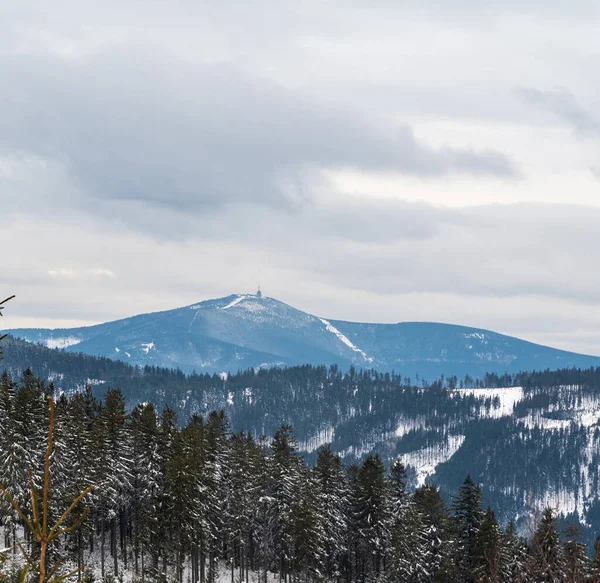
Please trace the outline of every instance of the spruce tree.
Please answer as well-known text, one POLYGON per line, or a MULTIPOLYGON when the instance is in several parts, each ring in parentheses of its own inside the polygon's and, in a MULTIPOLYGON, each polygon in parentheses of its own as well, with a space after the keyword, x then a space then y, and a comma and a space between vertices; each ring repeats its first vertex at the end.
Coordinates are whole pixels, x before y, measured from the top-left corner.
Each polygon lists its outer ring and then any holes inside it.
POLYGON ((592 564, 587 554, 585 545, 581 541, 581 532, 578 526, 570 524, 566 531, 566 539, 563 545, 565 561, 565 571, 566 583, 584 583, 592 574, 592 564))
POLYGON ((597 536, 594 542, 594 551, 592 561, 592 582, 596 583, 600 582, 600 536, 597 536))
POLYGON ((524 583, 529 581, 527 570, 528 563, 530 559, 530 550, 526 540, 516 533, 514 524, 511 520, 507 528, 503 538, 504 540, 501 567, 501 577, 502 583, 524 583))
POLYGON ((385 468, 379 454, 367 456, 360 468, 357 478, 357 490, 358 494, 357 505, 358 514, 357 518, 361 567, 362 576, 378 578, 384 566, 391 540, 391 516, 388 499, 388 487, 385 476, 385 468))
POLYGON ((474 573, 477 583, 500 583, 502 579, 503 539, 501 530, 496 520, 495 515, 492 509, 488 507, 480 526, 476 542, 474 559, 475 565, 474 573))
POLYGON ((274 550, 279 562, 278 569, 281 577, 286 580, 290 572, 295 544, 294 528, 296 516, 294 515, 295 507, 300 495, 300 484, 302 460, 297 451, 297 445, 290 426, 284 425, 276 432, 271 445, 270 468, 270 497, 273 501, 273 507, 274 519, 272 524, 273 530, 269 538, 274 544, 274 550))
POLYGON ((454 561, 453 542, 450 536, 451 528, 450 517, 444 501, 440 494, 439 489, 435 486, 426 484, 415 491, 413 497, 416 511, 419 518, 417 525, 419 535, 424 541, 425 555, 415 562, 417 569, 414 577, 414 581, 443 581, 457 579, 454 561))
POLYGON ((133 458, 132 471, 132 515, 134 566, 136 576, 141 573, 143 579, 146 568, 146 561, 152 556, 151 544, 156 535, 155 525, 157 520, 158 504, 157 500, 161 481, 161 469, 158 450, 158 427, 156 413, 153 405, 148 404, 134 408, 131 419, 132 453, 133 458))
POLYGON ((456 536, 456 561, 460 574, 461 580, 467 583, 473 583, 476 564, 476 551, 477 539, 483 518, 481 495, 481 489, 468 474, 466 479, 459 489, 457 496, 454 498, 452 507, 453 513, 453 520, 456 536))
POLYGON ((324 574, 329 578, 341 576, 342 563, 347 553, 349 498, 349 492, 340 457, 332 452, 330 445, 324 445, 317 451, 317 461, 314 469, 317 491, 317 504, 324 538, 322 542, 323 546, 324 574))
POLYGON ((561 547, 559 534, 556 528, 556 521, 555 516, 551 508, 547 507, 544 511, 541 519, 532 541, 532 551, 528 571, 530 575, 536 583, 563 583, 566 581, 565 562, 563 551, 561 547))
POLYGON ((407 489, 407 472, 401 461, 397 460, 392 467, 390 478, 390 508, 392 523, 392 549, 391 562, 389 569, 395 580, 404 581, 422 581, 427 579, 428 575, 427 563, 429 558, 428 554, 427 539, 423 530, 423 522, 407 489))

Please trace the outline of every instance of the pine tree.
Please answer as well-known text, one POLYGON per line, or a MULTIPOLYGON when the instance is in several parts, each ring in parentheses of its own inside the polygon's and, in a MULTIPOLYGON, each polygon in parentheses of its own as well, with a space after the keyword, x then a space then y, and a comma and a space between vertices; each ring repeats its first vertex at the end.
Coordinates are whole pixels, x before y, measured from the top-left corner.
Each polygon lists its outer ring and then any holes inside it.
POLYGON ((459 489, 458 493, 453 502, 453 519, 456 535, 456 563, 460 572, 461 579, 467 583, 473 583, 476 564, 476 551, 477 539, 483 518, 480 487, 472 479, 468 474, 466 479, 459 489))
POLYGON ((140 572, 143 580, 146 569, 145 559, 151 554, 151 543, 155 534, 155 525, 157 518, 157 498, 161 481, 161 470, 158 452, 158 429, 156 413, 153 405, 147 404, 135 408, 132 413, 131 420, 132 454, 133 458, 132 471, 132 519, 134 556, 136 577, 140 572))
POLYGON ((105 549, 107 527, 110 540, 109 552, 113 560, 113 575, 118 576, 119 554, 126 562, 124 531, 124 514, 127 509, 132 478, 131 470, 132 464, 131 444, 124 399, 122 394, 117 388, 107 391, 104 403, 100 410, 93 427, 91 451, 95 461, 92 472, 97 486, 95 496, 97 507, 96 515, 100 523, 101 539, 100 543, 102 577, 105 573, 105 549), (121 544, 119 549, 119 539, 121 544))
MULTIPOLYGON (((86 401, 89 393, 84 394, 76 393, 70 401, 63 393, 56 403, 56 419, 54 435, 55 448, 54 467, 55 494, 52 507, 53 514, 58 516, 60 508, 66 505, 92 481, 89 429, 92 420, 87 416, 86 401)), ((91 527, 89 516, 80 526, 66 537, 66 550, 71 560, 81 567, 84 563, 84 537, 90 533, 91 527)))
POLYGON ((258 511, 260 492, 260 472, 261 452, 251 435, 241 432, 230 436, 230 487, 232 493, 229 508, 231 515, 230 539, 229 543, 233 553, 232 568, 239 567, 239 575, 240 581, 245 577, 249 579, 249 562, 251 558, 252 544, 251 535, 254 517, 258 511))
MULTIPOLYGON (((59 558, 50 566, 51 549, 59 545, 61 537, 75 531, 86 517, 87 509, 83 510, 78 519, 71 520, 73 513, 80 505, 92 489, 91 486, 82 491, 71 502, 69 506, 54 519, 51 514, 53 491, 51 487, 51 471, 54 443, 53 439, 55 426, 55 406, 51 396, 48 400, 49 408, 47 441, 45 449, 41 491, 36 487, 33 477, 33 470, 29 469, 29 478, 31 514, 27 515, 9 492, 4 485, 0 485, 0 490, 24 524, 32 542, 32 548, 28 554, 21 543, 17 544, 27 562, 17 578, 20 583, 24 583, 30 570, 37 574, 40 583, 62 583, 68 578, 80 574, 84 565, 63 574, 58 574, 63 560, 59 558)), ((4 581, 9 581, 4 573, 0 573, 0 578, 4 581)))
POLYGON ((496 520, 495 515, 492 509, 488 507, 486 511, 478 532, 474 555, 475 563, 474 573, 477 583, 500 583, 502 579, 503 537, 499 526, 496 520))
POLYGON ((290 426, 284 425, 276 432, 271 445, 269 498, 273 500, 272 510, 273 514, 272 527, 273 531, 268 538, 274 543, 274 551, 278 559, 280 577, 286 580, 291 571, 295 542, 294 532, 295 518, 294 512, 296 503, 300 495, 300 482, 302 459, 297 452, 297 445, 290 426))
POLYGON ((217 575, 218 560, 220 550, 226 547, 226 542, 230 537, 231 514, 229 508, 231 501, 229 451, 228 437, 230 431, 228 421, 223 411, 210 413, 206 426, 206 479, 205 484, 207 496, 208 520, 208 533, 207 544, 209 559, 208 582, 213 583, 217 575))
POLYGON ((456 574, 453 559, 453 549, 450 537, 450 517, 444 502, 437 487, 427 484, 414 491, 413 500, 419 521, 417 525, 419 536, 423 538, 426 554, 416 562, 416 571, 413 577, 413 581, 452 581, 456 574))
POLYGON ((600 582, 600 536, 597 536, 594 542, 594 552, 592 562, 592 573, 591 580, 594 583, 600 582))
POLYGON ((390 502, 392 525, 392 552, 390 570, 396 580, 403 581, 425 581, 429 575, 427 568, 428 556, 427 540, 423 531, 423 522, 407 489, 408 480, 406 470, 401 461, 397 460, 392 467, 390 479, 390 502))
POLYGON ((357 519, 359 539, 359 547, 361 554, 361 571, 363 577, 371 576, 378 579, 384 566, 391 539, 391 515, 387 496, 388 489, 385 477, 385 468, 379 456, 375 454, 367 457, 360 468, 357 478, 357 489, 358 493, 357 504, 357 519))
MULTIPOLYGON (((17 438, 15 425, 13 421, 16 385, 6 369, 0 377, 0 483, 4 484, 14 492, 13 476, 20 465, 20 457, 15 447, 17 438)), ((0 510, 5 539, 3 544, 9 548, 13 522, 15 518, 13 510, 7 500, 3 496, 0 500, 0 510)))
POLYGON ((576 525, 570 524, 566 531, 566 539, 563 546, 565 561, 565 577, 566 583, 584 583, 592 574, 592 567, 591 562, 587 554, 585 545, 580 541, 581 533, 580 529, 576 525))
POLYGON ((360 543, 360 536, 358 519, 360 515, 359 510, 359 494, 358 477, 360 469, 357 464, 351 464, 346 471, 349 494, 349 505, 348 528, 347 541, 346 546, 348 550, 348 556, 343 570, 345 575, 346 581, 351 581, 358 580, 359 576, 361 562, 360 543))
POLYGON ((534 535, 533 540, 531 557, 528 571, 530 575, 536 583, 564 583, 566 580, 565 569, 565 562, 562 548, 561 548, 559 535, 556 528, 556 520, 553 512, 551 508, 547 507, 544 511, 539 525, 534 535))
POLYGON ((310 473, 306 467, 302 465, 301 470, 299 494, 292 507, 292 529, 293 547, 292 554, 289 560, 293 578, 304 575, 311 579, 321 579, 323 571, 323 547, 327 535, 319 511, 318 489, 314 475, 310 473))
POLYGON ((329 578, 341 576, 341 566, 347 551, 349 496, 348 488, 340 457, 332 452, 330 445, 320 447, 317 453, 317 462, 314 469, 317 491, 317 505, 324 537, 323 543, 323 574, 329 578))
POLYGON ((530 550, 526 540, 515 532, 514 524, 511 520, 504 535, 504 540, 501 567, 501 579, 502 583, 524 583, 528 581, 527 568, 529 558, 530 550))
POLYGON ((182 437, 184 441, 185 454, 193 477, 190 506, 190 514, 194 520, 194 527, 191 536, 191 541, 192 583, 199 581, 204 582, 206 575, 205 568, 206 554, 211 546, 209 542, 213 528, 210 521, 211 517, 210 506, 214 488, 213 475, 208 473, 207 458, 206 427, 202 418, 195 415, 182 431, 182 437))
POLYGON ((163 582, 168 581, 168 572, 169 562, 172 558, 174 544, 173 540, 176 533, 173 529, 174 501, 169 497, 168 469, 173 452, 173 445, 178 432, 176 412, 169 407, 165 407, 161 414, 157 445, 160 470, 160 480, 156 495, 156 518, 155 527, 152 532, 150 547, 150 553, 152 557, 152 567, 150 571, 153 577, 163 582))

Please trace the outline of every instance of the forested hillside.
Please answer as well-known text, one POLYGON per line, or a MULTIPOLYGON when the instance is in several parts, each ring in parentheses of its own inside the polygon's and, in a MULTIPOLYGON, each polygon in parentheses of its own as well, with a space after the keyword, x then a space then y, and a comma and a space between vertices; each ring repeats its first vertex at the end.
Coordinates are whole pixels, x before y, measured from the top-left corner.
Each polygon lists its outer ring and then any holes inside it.
POLYGON ((185 375, 180 372, 152 367, 136 368, 107 359, 79 355, 7 339, 4 365, 17 380, 27 366, 47 382, 53 378, 53 392, 71 394, 90 385, 95 396, 102 397, 110 387, 121 389, 127 410, 132 411, 139 403, 153 402, 159 411, 166 405, 175 412, 181 425, 194 415, 206 416, 213 410, 224 410, 233 431, 245 430, 255 439, 272 434, 283 424, 292 425, 300 451, 309 463, 315 463, 317 448, 329 442, 334 453, 340 455, 345 465, 362 462, 368 455, 378 454, 388 467, 399 458, 405 465, 411 490, 428 482, 439 486, 446 499, 457 490, 468 472, 481 485, 485 501, 493 506, 502 526, 514 519, 519 530, 527 529, 526 517, 532 507, 541 509, 548 503, 567 520, 581 523, 586 540, 591 540, 600 527, 600 505, 597 500, 600 490, 600 369, 527 373, 501 376, 489 375, 480 380, 450 378, 417 386, 414 379, 374 371, 307 366, 243 371, 226 377, 218 375, 185 375))
MULTIPOLYGON (((51 546, 53 556, 74 567, 85 564, 88 577, 105 581, 124 580, 212 582, 228 571, 232 581, 265 580, 274 573, 283 581, 511 582, 535 583, 543 581, 582 583, 600 580, 600 546, 589 557, 576 528, 569 528, 561 539, 552 509, 527 515, 531 531, 520 537, 511 524, 501 529, 491 508, 486 509, 479 486, 467 475, 448 505, 435 485, 425 485, 410 493, 404 465, 398 461, 387 471, 379 455, 367 455, 361 463, 346 466, 328 445, 318 448, 315 465, 307 465, 300 454, 290 426, 281 426, 272 437, 257 439, 245 431, 233 432, 223 411, 181 420, 169 406, 157 411, 153 404, 138 405, 128 414, 122 392, 109 389, 104 400, 97 400, 89 389, 69 397, 63 394, 57 402, 50 506, 53 521, 79 492, 88 485, 96 486, 88 501, 91 511, 79 529, 67 534, 66 542, 51 546)), ((21 506, 28 507, 27 469, 32 467, 34 484, 41 481, 45 435, 48 422, 47 398, 54 389, 28 372, 16 384, 5 371, 0 378, 0 479, 21 506)), ((22 542, 35 551, 23 538, 20 520, 5 502, 0 509, 6 547, 22 542)))

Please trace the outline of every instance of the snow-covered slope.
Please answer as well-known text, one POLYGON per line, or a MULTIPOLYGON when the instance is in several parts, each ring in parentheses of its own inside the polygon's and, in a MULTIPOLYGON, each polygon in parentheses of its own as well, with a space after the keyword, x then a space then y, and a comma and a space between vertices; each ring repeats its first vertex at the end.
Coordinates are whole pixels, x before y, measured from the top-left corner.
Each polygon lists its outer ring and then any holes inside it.
POLYGON ((600 366, 600 358, 575 354, 541 346, 484 330, 434 323, 365 324, 331 320, 305 313, 275 299, 244 293, 207 301, 174 310, 137 316, 96 326, 63 330, 25 329, 9 331, 15 336, 54 347, 122 360, 133 364, 178 367, 184 371, 211 372, 232 371, 248 368, 302 364, 333 364, 400 372, 406 376, 433 380, 441 375, 480 376, 487 372, 501 373, 535 369, 600 366))

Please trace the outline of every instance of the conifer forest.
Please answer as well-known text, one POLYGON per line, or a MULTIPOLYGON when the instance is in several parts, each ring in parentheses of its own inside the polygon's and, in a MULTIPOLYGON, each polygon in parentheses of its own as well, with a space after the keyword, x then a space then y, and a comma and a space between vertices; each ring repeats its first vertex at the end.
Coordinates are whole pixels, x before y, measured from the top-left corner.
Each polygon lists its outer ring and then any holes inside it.
MULTIPOLYGON (((152 403, 140 404, 128 412, 122 392, 111 388, 101 400, 89 389, 57 398, 48 506, 51 519, 57 519, 77 496, 91 485, 94 489, 77 504, 84 520, 49 547, 50 554, 87 581, 135 580, 186 583, 263 581, 410 582, 600 582, 600 543, 587 549, 575 525, 559 529, 554 509, 531 510, 526 529, 517 532, 512 522, 500 525, 492 508, 486 507, 479 485, 466 475, 461 486, 446 499, 437 486, 428 483, 410 491, 405 466, 399 461, 387 468, 378 454, 368 455, 358 463, 344 464, 327 444, 317 449, 314 464, 307 464, 299 452, 292 428, 284 424, 269 437, 256 437, 244 431, 233 432, 223 411, 181 420, 169 405, 158 411, 152 403)), ((48 401, 55 389, 28 371, 15 381, 6 370, 0 379, 0 482, 24 511, 30 508, 28 470, 32 470, 32 484, 43 483, 45 442, 49 424, 48 401)), ((13 507, 2 501, 3 577, 16 580, 21 557, 18 548, 35 557, 37 545, 13 507)))

